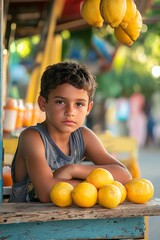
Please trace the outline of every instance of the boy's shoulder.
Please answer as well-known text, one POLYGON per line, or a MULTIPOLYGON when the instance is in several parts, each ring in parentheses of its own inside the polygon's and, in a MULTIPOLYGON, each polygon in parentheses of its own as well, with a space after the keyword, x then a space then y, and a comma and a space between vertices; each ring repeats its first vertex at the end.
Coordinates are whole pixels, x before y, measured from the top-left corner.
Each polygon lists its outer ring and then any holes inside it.
POLYGON ((29 138, 28 137, 30 138, 38 135, 39 135, 37 129, 37 127, 35 126, 31 126, 26 128, 21 132, 21 133, 19 137, 19 139, 29 138))
POLYGON ((88 137, 92 135, 95 135, 93 131, 89 128, 86 126, 82 126, 81 129, 83 137, 88 137))

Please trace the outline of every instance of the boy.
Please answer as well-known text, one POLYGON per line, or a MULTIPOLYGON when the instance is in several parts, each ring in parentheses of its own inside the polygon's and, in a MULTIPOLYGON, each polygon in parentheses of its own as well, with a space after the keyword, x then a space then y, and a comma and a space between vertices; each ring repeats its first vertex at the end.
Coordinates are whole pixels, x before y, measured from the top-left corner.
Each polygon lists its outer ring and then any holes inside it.
POLYGON ((45 112, 46 118, 44 122, 28 128, 21 133, 17 150, 14 157, 12 165, 12 171, 13 185, 9 201, 12 202, 38 201, 45 202, 51 202, 49 195, 51 189, 54 184, 61 181, 66 181, 74 186, 83 181, 92 170, 97 167, 101 167, 110 171, 115 179, 124 184, 130 180, 131 176, 127 169, 118 161, 108 153, 94 133, 88 128, 83 126, 86 117, 91 111, 93 104, 93 97, 95 89, 95 79, 84 65, 80 65, 75 62, 69 61, 60 63, 47 67, 41 78, 41 86, 40 95, 38 99, 38 103, 41 111, 45 112), (89 165, 80 164, 86 158, 93 162, 89 165))

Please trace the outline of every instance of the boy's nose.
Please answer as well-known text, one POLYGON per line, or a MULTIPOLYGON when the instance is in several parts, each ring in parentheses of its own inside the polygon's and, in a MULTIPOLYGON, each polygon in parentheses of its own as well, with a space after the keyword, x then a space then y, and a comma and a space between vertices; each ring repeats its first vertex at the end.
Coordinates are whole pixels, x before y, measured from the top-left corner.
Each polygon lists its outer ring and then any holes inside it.
POLYGON ((66 108, 65 112, 65 116, 75 116, 75 111, 73 106, 72 105, 68 105, 66 108))

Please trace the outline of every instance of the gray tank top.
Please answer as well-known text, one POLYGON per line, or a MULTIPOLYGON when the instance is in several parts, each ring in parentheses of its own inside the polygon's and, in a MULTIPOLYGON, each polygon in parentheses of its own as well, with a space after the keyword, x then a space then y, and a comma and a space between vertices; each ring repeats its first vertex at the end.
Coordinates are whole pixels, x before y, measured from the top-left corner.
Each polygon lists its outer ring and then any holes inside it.
MULTIPOLYGON (((71 134, 69 143, 70 145, 70 155, 68 156, 63 153, 58 147, 50 136, 46 128, 43 124, 38 124, 35 126, 28 127, 38 131, 42 139, 44 145, 45 151, 46 161, 47 159, 48 164, 52 170, 58 169, 58 168, 67 164, 73 164, 80 163, 84 158, 84 154, 85 150, 84 147, 84 143, 82 133, 82 129, 80 128, 71 134)), ((17 149, 14 157, 11 168, 12 174, 13 184, 10 195, 9 202, 24 202, 35 201, 39 201, 36 195, 36 193, 29 178, 29 176, 27 176, 20 182, 15 182, 15 162, 17 153, 17 149)))

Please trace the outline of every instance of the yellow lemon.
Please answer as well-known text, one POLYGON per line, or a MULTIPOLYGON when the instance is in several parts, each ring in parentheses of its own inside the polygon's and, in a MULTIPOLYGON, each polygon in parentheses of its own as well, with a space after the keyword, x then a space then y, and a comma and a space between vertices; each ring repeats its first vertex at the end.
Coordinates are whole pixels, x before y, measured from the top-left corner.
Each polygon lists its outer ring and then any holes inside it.
POLYGON ((135 3, 134 0, 126 0, 127 6, 126 12, 124 17, 121 23, 120 22, 120 26, 124 29, 126 29, 126 28, 130 22, 131 22, 134 17, 135 17, 137 8, 135 3))
POLYGON ((73 189, 73 186, 70 184, 66 182, 60 182, 56 183, 51 189, 50 194, 51 201, 57 206, 62 207, 66 207, 72 205, 73 202, 71 193, 73 189))
POLYGON ((82 182, 75 186, 72 192, 72 197, 73 201, 77 206, 84 207, 91 207, 95 205, 97 201, 97 190, 95 186, 87 182, 82 182))
POLYGON ((119 187, 116 187, 118 186, 112 184, 108 184, 108 185, 101 187, 98 191, 98 201, 99 205, 100 205, 106 208, 113 208, 117 207, 120 203, 121 199, 121 193, 119 187))
POLYGON ((83 18, 89 25, 100 28, 102 27, 104 21, 101 15, 100 10, 100 0, 85 0, 82 4, 80 10, 81 14, 83 18))
POLYGON ((127 191, 124 185, 118 181, 113 181, 113 183, 112 184, 116 186, 120 189, 121 195, 121 199, 120 203, 123 203, 125 200, 127 195, 127 191))
POLYGON ((112 174, 107 170, 103 168, 95 168, 95 169, 91 171, 91 173, 87 176, 86 180, 88 180, 86 181, 92 184, 98 189, 103 186, 111 183, 114 181, 112 174))
POLYGON ((154 194, 154 187, 151 181, 147 179, 141 178, 140 177, 140 181, 145 182, 147 185, 148 183, 148 185, 150 189, 152 197, 154 194))
POLYGON ((134 42, 128 35, 125 31, 124 33, 124 31, 121 27, 121 26, 118 27, 114 29, 114 34, 116 38, 118 41, 119 42, 126 45, 130 47, 134 42))
POLYGON ((127 197, 128 201, 130 201, 136 203, 144 203, 148 201, 153 197, 154 193, 153 187, 151 187, 151 185, 144 180, 138 179, 134 179, 130 181, 129 181, 125 186, 127 190, 127 197))

